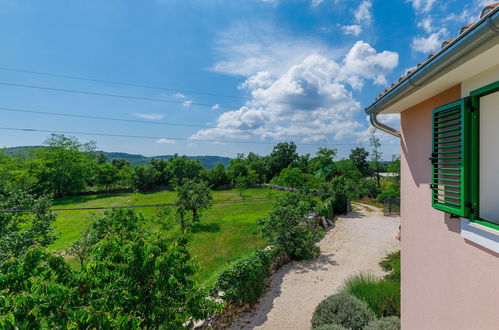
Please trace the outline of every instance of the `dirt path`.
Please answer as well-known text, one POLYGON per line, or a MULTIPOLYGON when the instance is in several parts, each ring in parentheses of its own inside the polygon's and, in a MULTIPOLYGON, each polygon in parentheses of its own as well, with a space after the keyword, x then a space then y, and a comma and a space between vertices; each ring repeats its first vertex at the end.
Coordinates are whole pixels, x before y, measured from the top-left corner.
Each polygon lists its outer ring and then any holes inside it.
POLYGON ((329 230, 324 239, 319 243, 322 253, 318 259, 311 261, 293 262, 286 265, 273 275, 270 289, 260 300, 254 309, 242 315, 232 324, 232 329, 310 329, 310 321, 313 311, 318 303, 326 297, 335 293, 349 275, 364 271, 379 275, 384 274, 377 263, 388 253, 399 249, 399 242, 395 239, 400 221, 398 217, 384 217, 380 211, 372 206, 361 204, 354 204, 352 213, 338 219, 335 228, 329 230))

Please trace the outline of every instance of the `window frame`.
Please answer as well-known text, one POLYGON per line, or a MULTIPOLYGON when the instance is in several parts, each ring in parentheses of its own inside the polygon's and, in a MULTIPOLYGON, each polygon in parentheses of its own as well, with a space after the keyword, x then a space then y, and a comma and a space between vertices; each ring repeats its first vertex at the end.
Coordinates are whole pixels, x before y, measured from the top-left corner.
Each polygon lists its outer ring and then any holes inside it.
POLYGON ((469 195, 472 208, 470 212, 469 221, 498 231, 499 231, 499 223, 493 222, 479 217, 480 185, 480 138, 480 98, 499 91, 499 81, 487 85, 470 92, 469 100, 471 109, 471 122, 470 143, 467 145, 471 148, 470 177, 469 195))

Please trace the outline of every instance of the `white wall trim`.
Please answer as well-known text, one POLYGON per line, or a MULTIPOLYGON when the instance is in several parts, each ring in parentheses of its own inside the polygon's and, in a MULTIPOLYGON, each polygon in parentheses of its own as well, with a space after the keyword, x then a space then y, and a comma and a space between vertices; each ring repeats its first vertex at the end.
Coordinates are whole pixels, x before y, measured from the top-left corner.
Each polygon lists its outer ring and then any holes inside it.
POLYGON ((461 217, 461 236, 466 239, 497 253, 499 253, 499 232, 484 226, 471 222, 467 219, 461 217))

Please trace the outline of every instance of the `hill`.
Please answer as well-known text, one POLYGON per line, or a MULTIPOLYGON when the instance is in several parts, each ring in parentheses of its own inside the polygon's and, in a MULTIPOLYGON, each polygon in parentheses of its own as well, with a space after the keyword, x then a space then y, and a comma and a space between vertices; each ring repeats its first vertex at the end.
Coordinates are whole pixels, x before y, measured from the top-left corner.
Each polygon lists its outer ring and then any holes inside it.
MULTIPOLYGON (((138 154, 132 154, 121 152, 111 152, 99 151, 107 156, 109 161, 111 161, 116 158, 121 158, 126 159, 134 165, 143 164, 149 164, 151 159, 163 159, 167 160, 175 156, 173 155, 160 155, 156 156, 148 157, 138 154)), ((217 156, 210 156, 206 155, 204 156, 188 156, 189 159, 194 160, 198 160, 206 169, 210 169, 214 167, 219 162, 223 164, 227 167, 231 159, 232 158, 217 156)), ((42 146, 20 146, 18 147, 14 147, 3 149, 3 151, 7 154, 15 156, 20 155, 24 155, 28 156, 31 151, 37 149, 42 148, 42 146)))

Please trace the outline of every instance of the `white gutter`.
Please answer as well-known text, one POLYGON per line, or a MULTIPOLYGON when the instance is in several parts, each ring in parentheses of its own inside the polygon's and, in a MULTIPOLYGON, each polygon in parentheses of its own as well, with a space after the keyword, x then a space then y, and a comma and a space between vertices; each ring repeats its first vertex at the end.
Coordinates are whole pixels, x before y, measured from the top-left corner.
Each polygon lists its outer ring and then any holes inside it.
POLYGON ((413 72, 399 84, 391 89, 379 99, 365 109, 365 112, 370 116, 370 120, 373 126, 379 129, 397 137, 401 136, 399 131, 378 121, 377 115, 392 105, 400 101, 423 86, 428 84, 443 76, 486 50, 499 43, 499 5, 443 48, 430 59, 413 72))

